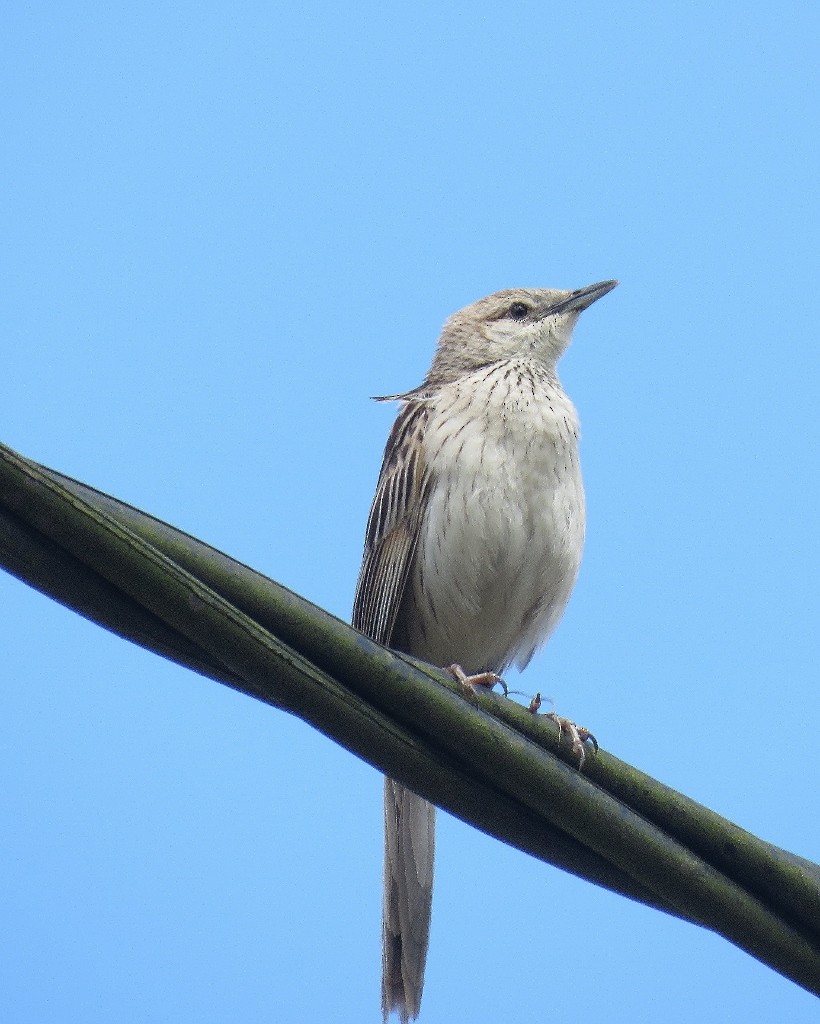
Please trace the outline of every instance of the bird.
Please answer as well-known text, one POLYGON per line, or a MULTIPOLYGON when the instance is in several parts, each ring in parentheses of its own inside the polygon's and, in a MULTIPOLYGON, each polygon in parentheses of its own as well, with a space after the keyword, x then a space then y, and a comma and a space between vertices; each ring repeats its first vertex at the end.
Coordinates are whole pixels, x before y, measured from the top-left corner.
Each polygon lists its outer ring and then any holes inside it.
MULTIPOLYGON (((363 557, 354 600, 352 625, 379 643, 438 666, 448 666, 461 681, 495 679, 514 662, 523 669, 560 620, 577 577, 585 536, 585 500, 578 454, 579 419, 560 383, 556 369, 581 312, 619 283, 609 279, 577 290, 518 288, 499 291, 456 312, 444 324, 431 365, 421 385, 409 391, 376 399, 402 403, 387 441, 366 530, 363 557)), ((415 1019, 420 1010, 432 908, 435 814, 433 805, 390 778, 385 778, 382 940, 382 1012, 384 1023, 396 1011, 402 1024, 415 1019)))

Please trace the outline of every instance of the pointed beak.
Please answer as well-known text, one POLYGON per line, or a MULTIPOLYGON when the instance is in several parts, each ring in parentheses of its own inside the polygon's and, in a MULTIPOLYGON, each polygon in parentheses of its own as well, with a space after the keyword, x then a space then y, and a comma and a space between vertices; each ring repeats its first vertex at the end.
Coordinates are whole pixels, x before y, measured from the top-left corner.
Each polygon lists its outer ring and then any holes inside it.
POLYGON ((580 313, 593 303, 616 287, 619 282, 614 280, 601 282, 575 290, 566 297, 545 310, 542 316, 545 317, 571 311, 580 313))

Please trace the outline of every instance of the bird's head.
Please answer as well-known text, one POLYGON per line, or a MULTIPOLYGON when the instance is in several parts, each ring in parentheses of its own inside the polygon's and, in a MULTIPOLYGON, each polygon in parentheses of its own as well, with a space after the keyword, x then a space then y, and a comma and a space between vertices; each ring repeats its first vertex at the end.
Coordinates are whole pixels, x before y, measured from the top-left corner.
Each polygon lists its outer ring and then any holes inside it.
POLYGON ((451 316, 445 323, 426 383, 436 385, 446 383, 495 362, 520 357, 530 358, 543 364, 550 372, 554 371, 558 360, 570 342, 572 331, 581 312, 616 286, 617 281, 605 281, 572 291, 549 289, 511 289, 497 292, 466 307, 451 316))

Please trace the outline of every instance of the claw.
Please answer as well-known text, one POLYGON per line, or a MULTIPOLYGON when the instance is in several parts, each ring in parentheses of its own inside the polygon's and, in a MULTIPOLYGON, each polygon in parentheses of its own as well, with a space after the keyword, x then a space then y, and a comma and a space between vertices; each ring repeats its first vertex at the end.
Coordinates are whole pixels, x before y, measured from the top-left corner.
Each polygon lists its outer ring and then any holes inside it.
POLYGON ((551 712, 544 716, 555 722, 559 729, 559 743, 565 732, 570 739, 572 753, 578 760, 578 770, 582 769, 586 756, 584 745, 587 740, 592 742, 596 754, 599 748, 597 741, 592 733, 583 726, 579 726, 570 720, 551 712))
POLYGON ((467 695, 474 695, 478 686, 490 689, 497 684, 501 686, 505 696, 508 696, 508 687, 501 676, 493 672, 485 672, 468 676, 460 665, 454 664, 446 669, 460 685, 467 695))

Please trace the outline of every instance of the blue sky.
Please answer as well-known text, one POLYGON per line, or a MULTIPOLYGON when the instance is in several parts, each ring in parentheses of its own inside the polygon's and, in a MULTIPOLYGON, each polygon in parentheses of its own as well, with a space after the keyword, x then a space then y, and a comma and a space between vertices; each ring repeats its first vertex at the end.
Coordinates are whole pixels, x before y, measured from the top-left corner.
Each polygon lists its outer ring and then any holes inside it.
MULTIPOLYGON (((583 573, 559 632, 516 685, 550 695, 557 710, 591 727, 605 748, 776 844, 820 860, 813 730, 818 718, 818 330, 818 10, 815 4, 450 5, 216 4, 80 4, 13 9, 0 39, 2 358, 0 439, 30 456, 146 509, 243 560, 345 618, 349 615, 367 513, 393 409, 368 401, 419 383, 444 318, 461 306, 503 286, 576 287, 615 276, 622 286, 583 315, 561 375, 581 414, 589 522, 583 573)), ((13 1022, 377 1021, 382 783, 377 773, 301 723, 128 645, 3 575, 0 584, 3 713, 0 717, 0 1001, 13 1022)), ((431 947, 422 1022, 554 1019, 814 1021, 816 1000, 715 936, 585 885, 441 815, 431 947)))

